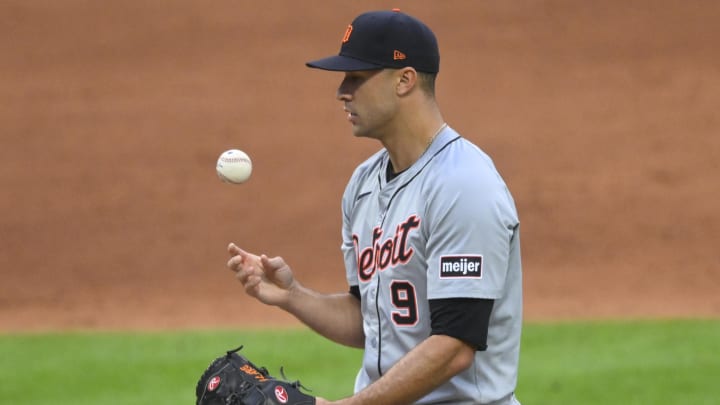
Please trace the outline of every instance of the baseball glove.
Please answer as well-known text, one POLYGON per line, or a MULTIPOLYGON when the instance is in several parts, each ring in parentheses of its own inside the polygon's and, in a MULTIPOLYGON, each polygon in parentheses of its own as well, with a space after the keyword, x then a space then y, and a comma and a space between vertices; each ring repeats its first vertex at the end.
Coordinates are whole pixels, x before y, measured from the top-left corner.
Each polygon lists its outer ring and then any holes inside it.
POLYGON ((315 405, 315 398, 300 391, 301 385, 298 381, 290 382, 273 378, 264 367, 257 367, 245 357, 237 353, 242 347, 228 351, 226 355, 219 357, 212 362, 199 379, 196 389, 196 405, 315 405))

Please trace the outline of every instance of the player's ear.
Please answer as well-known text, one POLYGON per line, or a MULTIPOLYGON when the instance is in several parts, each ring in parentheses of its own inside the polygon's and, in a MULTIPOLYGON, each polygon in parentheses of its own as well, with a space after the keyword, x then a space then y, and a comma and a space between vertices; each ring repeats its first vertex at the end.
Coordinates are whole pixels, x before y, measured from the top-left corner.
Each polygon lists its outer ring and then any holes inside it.
POLYGON ((399 96, 403 96, 409 94, 410 91, 416 86, 418 78, 417 72, 414 68, 410 67, 406 67, 398 70, 397 74, 396 91, 399 96))

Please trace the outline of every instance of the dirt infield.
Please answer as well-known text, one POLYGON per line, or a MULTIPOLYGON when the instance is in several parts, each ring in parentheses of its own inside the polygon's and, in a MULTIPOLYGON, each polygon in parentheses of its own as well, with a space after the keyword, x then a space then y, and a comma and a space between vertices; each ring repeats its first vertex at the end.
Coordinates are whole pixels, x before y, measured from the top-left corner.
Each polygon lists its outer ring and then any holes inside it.
POLYGON ((525 311, 527 320, 549 319, 720 316, 720 52, 720 3, 713 1, 458 1, 336 2, 141 0, 107 2, 7 0, 0 7, 0 120, 2 126, 0 224, 0 331, 72 329, 146 329, 228 327, 265 324, 292 325, 296 321, 276 310, 260 307, 245 296, 226 267, 226 245, 232 240, 252 251, 284 256, 304 283, 325 292, 346 289, 340 252, 340 196, 353 167, 379 147, 372 141, 353 138, 334 94, 341 75, 305 69, 304 61, 336 52, 346 25, 361 11, 398 6, 430 23, 439 38, 442 57, 437 96, 449 124, 491 154, 515 196, 521 214, 525 279, 525 311), (240 187, 221 184, 214 172, 215 158, 228 148, 242 148, 255 162, 253 179, 240 187))

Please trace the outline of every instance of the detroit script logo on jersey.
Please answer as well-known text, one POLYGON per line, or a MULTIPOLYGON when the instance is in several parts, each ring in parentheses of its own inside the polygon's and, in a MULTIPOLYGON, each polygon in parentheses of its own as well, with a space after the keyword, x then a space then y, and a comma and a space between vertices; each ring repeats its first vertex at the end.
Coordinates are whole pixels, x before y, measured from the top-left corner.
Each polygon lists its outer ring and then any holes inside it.
POLYGON ((359 245, 359 238, 357 234, 352 236, 357 256, 358 274, 361 281, 366 282, 372 278, 376 271, 381 271, 392 265, 404 264, 409 261, 414 253, 414 249, 408 244, 408 238, 412 230, 417 229, 420 225, 420 218, 416 215, 411 215, 403 222, 396 227, 395 234, 390 236, 384 240, 382 240, 384 230, 380 227, 375 227, 372 232, 372 237, 371 246, 364 249, 360 250, 359 245))
POLYGON ((458 256, 441 256, 440 263, 440 278, 482 278, 482 255, 474 255, 458 256))

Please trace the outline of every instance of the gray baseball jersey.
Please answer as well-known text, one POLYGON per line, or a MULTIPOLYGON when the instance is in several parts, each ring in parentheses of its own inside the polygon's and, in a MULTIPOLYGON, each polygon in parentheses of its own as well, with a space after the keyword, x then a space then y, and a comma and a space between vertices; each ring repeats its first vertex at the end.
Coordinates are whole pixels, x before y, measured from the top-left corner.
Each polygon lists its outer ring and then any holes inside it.
POLYGON ((476 352, 474 364, 422 399, 417 404, 480 404, 511 403, 517 377, 522 316, 522 291, 519 222, 513 199, 490 158, 482 150, 446 126, 423 155, 413 165, 388 183, 385 176, 389 158, 386 150, 381 150, 359 166, 352 175, 343 196, 343 250, 348 283, 360 289, 365 338, 363 365, 357 376, 355 387, 356 392, 378 379, 402 357, 430 335, 431 321, 428 300, 451 298, 478 298, 495 300, 489 323, 487 350, 476 352))

